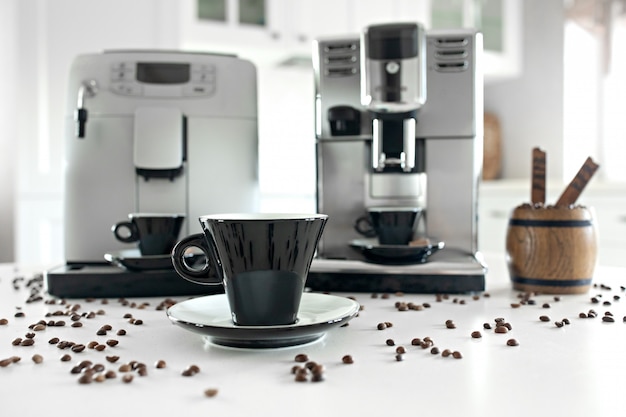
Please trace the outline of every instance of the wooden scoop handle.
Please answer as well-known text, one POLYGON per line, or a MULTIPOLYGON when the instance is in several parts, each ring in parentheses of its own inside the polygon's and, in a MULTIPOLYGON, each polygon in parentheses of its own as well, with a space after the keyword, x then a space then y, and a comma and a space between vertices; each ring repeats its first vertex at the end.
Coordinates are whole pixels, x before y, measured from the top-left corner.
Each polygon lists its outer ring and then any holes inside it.
POLYGON ((531 201, 533 205, 545 203, 546 191, 546 153, 537 147, 532 150, 532 180, 531 201))
POLYGON ((556 203, 556 206, 568 206, 574 204, 592 177, 599 167, 589 156, 583 165, 567 187, 563 192, 556 203))

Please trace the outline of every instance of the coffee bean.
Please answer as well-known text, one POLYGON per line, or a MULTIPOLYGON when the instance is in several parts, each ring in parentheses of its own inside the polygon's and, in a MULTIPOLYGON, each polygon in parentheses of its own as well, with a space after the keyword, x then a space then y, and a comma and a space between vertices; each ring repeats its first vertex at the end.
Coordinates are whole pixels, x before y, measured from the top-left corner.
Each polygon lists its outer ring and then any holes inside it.
POLYGON ((118 330, 116 334, 119 336, 127 335, 126 334, 126 330, 122 329, 118 330))
POLYGON ((17 346, 21 344, 23 339, 18 337, 19 338, 17 338, 12 341, 12 345, 15 346, 17 346))
POLYGON ((386 321, 385 323, 384 321, 385 326, 388 328, 389 328, 393 327, 393 323, 391 322, 386 321))
POLYGON ((413 338, 411 341, 411 345, 416 346, 420 345, 422 342, 423 341, 419 338, 413 338))
POLYGON ((295 376, 295 381, 298 382, 306 382, 308 381, 308 377, 306 373, 301 372, 297 372, 295 376))
POLYGON ((586 313, 582 312, 580 313, 579 314, 579 318, 586 318, 588 317, 586 313))
POLYGON ((1 318, 0 321, 0 325, 7 325, 9 323, 8 319, 4 318, 1 318))
POLYGON ((34 331, 41 331, 45 330, 47 326, 44 324, 36 324, 33 328, 34 331))
POLYGON ((122 377, 122 381, 125 383, 131 383, 133 380, 133 375, 131 374, 126 374, 122 377))
POLYGON ((519 344, 517 340, 515 339, 508 339, 507 341, 507 345, 510 346, 518 346, 519 344))
POLYGON ((401 354, 396 354, 395 358, 397 362, 398 361, 402 361, 404 360, 404 356, 401 354))
POLYGON ((567 318, 563 318, 562 321, 565 325, 569 325, 570 324, 570 320, 567 318))
POLYGON ((39 364, 43 362, 43 359, 42 355, 38 354, 34 354, 32 357, 32 361, 37 364, 39 364))
POLYGON ((453 358, 457 359, 461 359, 462 357, 462 356, 461 352, 457 351, 454 351, 452 354, 453 358))
POLYGON ((406 353, 406 349, 402 346, 398 346, 395 351, 397 352, 395 353, 402 354, 406 353))
POLYGON ((432 347, 430 351, 431 354, 435 355, 439 354, 439 348, 435 347, 432 347))
POLYGON ((71 327, 76 328, 82 327, 83 325, 83 323, 78 321, 71 323, 71 327))
POLYGON ((491 329, 491 325, 488 323, 484 323, 483 326, 484 329, 489 330, 491 329))
POLYGON ((474 338, 481 338, 482 336, 481 332, 479 331, 474 331, 471 333, 471 337, 474 338))
POLYGON ((495 333, 503 334, 508 332, 508 328, 506 326, 502 325, 501 326, 497 326, 494 331, 495 331, 495 333))
POLYGON ((313 370, 318 364, 314 361, 310 361, 305 364, 305 368, 309 370, 313 370))
POLYGON ((456 327, 455 323, 451 320, 449 319, 450 320, 446 320, 445 324, 446 328, 451 329, 457 328, 456 327))
POLYGON ((162 369, 166 367, 166 362, 163 360, 158 360, 155 365, 156 368, 158 369, 162 369))
POLYGON ((6 367, 13 363, 13 362, 11 358, 8 358, 0 360, 0 367, 6 367))
POLYGON ((606 316, 606 315, 602 317, 602 321, 605 322, 611 323, 615 322, 615 319, 611 316, 606 316))
POLYGON ((68 354, 63 354, 65 355, 61 356, 60 360, 64 362, 70 361, 71 360, 71 356, 68 354))
POLYGON ((30 346, 34 345, 35 342, 34 339, 28 339, 28 338, 21 341, 20 346, 30 346))
POLYGON ((512 308, 517 308, 521 307, 521 304, 519 303, 512 303, 510 304, 512 308))
POLYGON ((103 329, 99 329, 96 333, 96 335, 101 335, 99 336, 107 335, 107 331, 103 329))
POLYGON ((86 347, 85 345, 81 344, 77 344, 73 346, 72 346, 71 350, 74 352, 79 353, 83 351, 86 347))
POLYGON ((203 391, 205 396, 210 398, 215 397, 218 393, 218 389, 216 388, 209 388, 203 391))
POLYGON ((120 342, 114 339, 110 339, 106 341, 106 344, 111 347, 117 346, 116 345, 120 342))
POLYGON ((550 321, 550 317, 546 315, 543 315, 539 317, 539 320, 543 322, 548 322, 550 321))
POLYGON ((302 354, 297 354, 294 359, 296 363, 297 362, 306 362, 309 360, 308 355, 301 353, 302 354))
POLYGON ((90 373, 84 373, 78 380, 79 383, 82 384, 90 384, 93 380, 93 375, 90 373))
POLYGON ((378 323, 377 328, 379 330, 383 330, 387 328, 386 324, 381 322, 382 323, 378 323))
POLYGON ((117 377, 117 375, 114 370, 109 370, 104 374, 106 379, 113 379, 117 377))
POLYGON ((314 373, 312 376, 311 381, 314 382, 321 382, 325 380, 325 377, 323 373, 314 373))
POLYGON ((560 328, 564 326, 563 322, 561 321, 556 321, 555 324, 555 326, 560 328))
POLYGON ((98 344, 93 348, 97 351, 102 351, 106 349, 106 345, 102 344, 98 344))
POLYGON ((106 356, 105 358, 108 362, 113 363, 117 362, 118 361, 120 357, 118 356, 106 356))
POLYGON ((390 346, 394 346, 395 345, 395 341, 392 339, 387 339, 386 341, 386 345, 390 346))
POLYGON ((354 362, 353 357, 350 355, 344 355, 342 358, 342 362, 345 364, 353 364, 354 362))
POLYGON ((130 372, 132 369, 130 365, 128 364, 122 364, 118 369, 118 371, 123 373, 130 372))

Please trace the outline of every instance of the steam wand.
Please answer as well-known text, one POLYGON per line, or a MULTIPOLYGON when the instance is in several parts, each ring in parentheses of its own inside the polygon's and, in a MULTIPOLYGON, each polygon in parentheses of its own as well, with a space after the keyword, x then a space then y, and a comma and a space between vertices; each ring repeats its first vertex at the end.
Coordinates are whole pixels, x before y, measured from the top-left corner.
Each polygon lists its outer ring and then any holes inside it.
POLYGON ((86 80, 78 87, 77 108, 75 112, 74 118, 77 124, 76 127, 76 136, 79 138, 85 138, 85 129, 88 116, 87 110, 84 106, 85 97, 94 97, 98 90, 98 86, 95 80, 86 80))

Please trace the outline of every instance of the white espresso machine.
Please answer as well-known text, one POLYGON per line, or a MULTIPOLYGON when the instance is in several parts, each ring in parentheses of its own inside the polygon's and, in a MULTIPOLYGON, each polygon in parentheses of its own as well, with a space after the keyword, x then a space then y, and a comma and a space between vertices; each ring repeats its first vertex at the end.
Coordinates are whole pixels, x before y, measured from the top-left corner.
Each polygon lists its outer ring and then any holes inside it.
POLYGON ((257 113, 257 78, 255 65, 234 55, 169 51, 117 50, 77 56, 71 67, 66 108, 64 240, 66 264, 46 272, 48 288, 53 295, 68 296, 154 295, 207 291, 199 286, 189 286, 170 269, 130 264, 130 269, 109 264, 104 256, 131 247, 117 240, 111 232, 111 226, 132 213, 184 213, 187 219, 180 236, 200 231, 198 216, 216 212, 257 211, 259 203, 257 113))
POLYGON ((307 282, 312 289, 323 291, 461 293, 484 290, 486 267, 480 258, 477 245, 477 224, 478 184, 482 168, 483 120, 483 84, 481 68, 482 34, 472 29, 426 30, 418 23, 401 22, 367 26, 360 35, 321 38, 314 43, 313 62, 315 81, 315 126, 317 165, 317 209, 330 216, 307 282), (364 238, 355 229, 355 222, 367 214, 369 207, 389 207, 419 207, 423 217, 416 232, 427 244, 387 246, 364 238))

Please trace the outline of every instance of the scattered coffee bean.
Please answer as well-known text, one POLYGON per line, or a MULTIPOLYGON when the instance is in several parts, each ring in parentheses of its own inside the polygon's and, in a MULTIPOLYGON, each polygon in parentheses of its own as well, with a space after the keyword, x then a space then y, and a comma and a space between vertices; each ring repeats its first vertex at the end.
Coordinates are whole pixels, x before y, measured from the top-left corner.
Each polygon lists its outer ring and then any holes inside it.
POLYGON ((413 338, 411 341, 411 345, 416 346, 421 345, 422 341, 420 338, 413 338))
POLYGON ((72 358, 69 354, 65 354, 61 356, 60 360, 64 362, 70 361, 72 358))
POLYGON ((31 328, 35 331, 41 331, 45 330, 47 326, 44 324, 37 324, 31 328))
POLYGON ((474 338, 481 338, 482 336, 481 332, 479 331, 474 331, 471 333, 471 337, 474 338))
POLYGON ((113 363, 117 362, 118 361, 120 357, 118 356, 106 356, 105 358, 108 362, 113 363))
POLYGON ((394 346, 395 345, 395 341, 392 339, 387 339, 386 341, 386 345, 390 346, 394 346))
POLYGON ((344 355, 342 358, 342 362, 345 364, 353 364, 354 362, 353 357, 350 355, 344 355))
POLYGON ((511 307, 513 308, 517 308, 521 307, 521 304, 519 303, 511 303, 511 307))
POLYGON ((114 339, 110 339, 106 341, 106 344, 111 347, 117 346, 116 345, 120 342, 114 339))
POLYGON ((119 329, 116 334, 119 336, 127 335, 126 334, 126 330, 122 329, 119 329))
POLYGON ((215 397, 218 393, 218 389, 216 388, 209 388, 203 391, 205 396, 210 398, 215 397))
POLYGON ((155 365, 156 368, 158 369, 162 369, 166 367, 166 362, 163 360, 158 360, 155 365))
POLYGON ((22 340, 19 345, 22 346, 31 346, 35 344, 35 341, 36 340, 27 338, 27 339, 22 340))
POLYGON ((519 344, 517 340, 515 339, 508 339, 507 341, 507 345, 510 346, 518 346, 519 344))
POLYGON ((439 348, 436 347, 432 347, 430 351, 431 354, 436 355, 440 353, 439 348))
POLYGON ((570 324, 570 320, 567 318, 563 318, 562 321, 565 325, 569 325, 570 324))
POLYGON ((82 327, 83 325, 83 323, 79 321, 78 321, 71 323, 71 327, 76 328, 82 327))
POLYGON ((11 358, 8 358, 0 360, 0 367, 6 367, 12 364, 13 362, 11 358))
POLYGON ((183 376, 192 376, 200 372, 200 368, 196 365, 191 365, 181 372, 183 376))
POLYGON ((615 320, 612 316, 608 316, 606 315, 602 317, 602 321, 604 322, 611 323, 615 322, 615 320))
POLYGON ((454 351, 452 354, 453 358, 457 359, 461 359, 462 357, 462 356, 461 352, 457 351, 454 351))
POLYGON ((76 353, 79 353, 83 351, 86 347, 85 345, 81 344, 77 344, 73 346, 72 346, 71 350, 76 353))
POLYGON ((491 324, 489 323, 484 323, 483 326, 484 329, 489 330, 491 329, 491 324))
POLYGON ((23 339, 19 337, 15 339, 12 341, 12 345, 14 346, 17 346, 21 344, 23 339))
POLYGON ((402 354, 406 353, 406 349, 402 346, 398 346, 395 351, 397 352, 395 353, 402 354))
POLYGON ((506 326, 502 325, 501 326, 497 326, 494 331, 495 331, 495 333, 503 334, 508 332, 508 328, 506 326))
POLYGON ((442 357, 447 357, 451 355, 453 353, 448 349, 444 349, 441 353, 442 357))
POLYGON ((104 374, 106 379, 113 379, 117 377, 117 375, 114 370, 109 370, 104 374))
POLYGON ((555 326, 560 328, 564 326, 564 323, 561 321, 555 321, 555 326))
POLYGON ((125 383, 131 383, 133 380, 133 375, 131 374, 126 374, 122 377, 122 381, 125 383))
POLYGON ((404 360, 404 356, 401 354, 396 354, 395 358, 397 362, 398 361, 402 361, 404 360))
POLYGON ((99 336, 107 335, 107 331, 101 328, 102 329, 98 329, 98 332, 97 330, 96 335, 101 335, 99 336))
POLYGON ((132 370, 131 365, 127 364, 122 364, 118 369, 119 372, 126 373, 131 371, 132 370))
POLYGON ((454 324, 453 320, 448 319, 445 323, 446 328, 451 329, 455 329, 456 327, 455 322, 454 324))
POLYGON ((301 353, 302 354, 297 354, 294 359, 296 363, 297 362, 306 362, 309 360, 308 355, 301 353))
POLYGON ((0 321, 0 325, 7 325, 9 323, 8 319, 4 318, 1 318, 0 321))
POLYGON ((106 349, 106 345, 102 344, 98 344, 93 348, 97 351, 102 351, 106 349))
POLYGON ((89 383, 93 382, 93 374, 89 372, 82 374, 78 380, 79 383, 82 384, 91 384, 89 383))
POLYGON ((37 364, 39 364, 43 362, 43 356, 39 354, 34 354, 32 357, 32 361, 37 364))
POLYGON ((550 317, 546 315, 543 315, 539 317, 539 320, 543 322, 548 322, 550 321, 550 317))
POLYGON ((588 317, 586 313, 585 312, 581 312, 580 314, 579 312, 579 318, 586 318, 588 317))
POLYGON ((381 322, 382 323, 378 323, 377 328, 379 330, 383 330, 387 328, 386 324, 381 322))
POLYGON ((294 378, 296 382, 308 382, 308 377, 306 373, 304 372, 299 372, 295 374, 295 378, 294 378))

